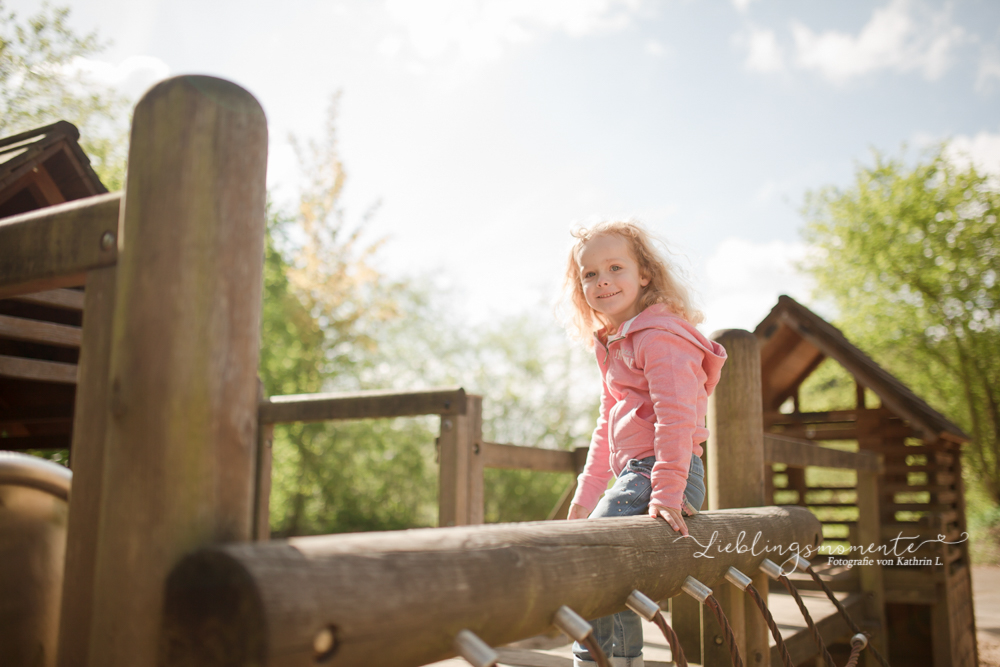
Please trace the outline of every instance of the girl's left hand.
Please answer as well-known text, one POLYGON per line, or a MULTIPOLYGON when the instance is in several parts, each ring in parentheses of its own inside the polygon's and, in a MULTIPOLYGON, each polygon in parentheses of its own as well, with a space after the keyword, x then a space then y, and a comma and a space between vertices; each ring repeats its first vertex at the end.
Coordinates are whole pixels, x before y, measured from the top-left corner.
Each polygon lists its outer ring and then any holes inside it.
POLYGON ((649 504, 649 513, 653 518, 660 517, 666 520, 669 525, 683 536, 690 536, 686 524, 683 519, 682 514, 680 510, 655 504, 649 504))

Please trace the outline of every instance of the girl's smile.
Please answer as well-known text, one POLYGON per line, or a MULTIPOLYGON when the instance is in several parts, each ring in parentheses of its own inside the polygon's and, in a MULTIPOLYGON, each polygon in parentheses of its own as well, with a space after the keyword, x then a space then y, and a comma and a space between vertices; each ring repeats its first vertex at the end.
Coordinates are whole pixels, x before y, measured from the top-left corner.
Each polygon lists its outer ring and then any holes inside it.
POLYGON ((615 234, 608 234, 595 237, 586 242, 579 253, 578 262, 581 283, 586 301, 593 310, 601 314, 608 324, 609 330, 613 330, 639 313, 639 305, 642 289, 649 283, 649 279, 642 275, 625 239, 615 234))

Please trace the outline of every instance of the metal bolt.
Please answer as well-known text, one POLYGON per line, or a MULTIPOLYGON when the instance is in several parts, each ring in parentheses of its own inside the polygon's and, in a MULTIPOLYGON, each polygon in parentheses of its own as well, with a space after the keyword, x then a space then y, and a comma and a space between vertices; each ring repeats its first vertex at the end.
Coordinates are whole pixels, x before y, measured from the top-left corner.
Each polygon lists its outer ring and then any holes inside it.
POLYGON ((474 443, 473 448, 473 453, 477 456, 480 452, 480 444, 478 443, 474 443))
POLYGON ((106 251, 111 249, 115 243, 115 235, 112 231, 107 231, 102 234, 100 241, 100 245, 101 249, 106 251))
POLYGON ((717 645, 722 645, 723 643, 723 639, 721 636, 717 635, 714 638, 714 643, 717 645))
POLYGON ((314 659, 317 662, 322 662, 327 660, 333 656, 336 651, 337 646, 335 630, 332 626, 326 626, 317 632, 313 639, 314 659))
POLYGON ((442 430, 446 431, 451 430, 453 424, 452 420, 448 419, 443 419, 441 425, 442 430))

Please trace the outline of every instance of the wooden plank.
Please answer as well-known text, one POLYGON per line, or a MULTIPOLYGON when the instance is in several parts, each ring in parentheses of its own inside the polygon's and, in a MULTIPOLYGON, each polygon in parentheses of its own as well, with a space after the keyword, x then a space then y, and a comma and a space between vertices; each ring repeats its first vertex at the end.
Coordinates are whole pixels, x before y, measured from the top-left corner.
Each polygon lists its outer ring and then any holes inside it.
POLYGON ((64 347, 79 347, 81 339, 81 328, 77 327, 36 320, 0 315, 0 337, 18 340, 47 344, 64 347))
POLYGON ((117 667, 158 664, 165 582, 170 570, 183 555, 213 543, 248 541, 252 536, 255 442, 257 430, 257 378, 265 224, 267 132, 263 110, 251 95, 231 82, 204 76, 180 76, 162 81, 145 93, 134 110, 121 226, 125 249, 118 264, 111 346, 103 486, 99 512, 94 596, 87 663, 92 667, 117 667))
POLYGON ((439 441, 439 526, 459 526, 482 522, 482 482, 473 478, 477 476, 482 479, 482 445, 481 396, 467 396, 465 414, 442 417, 439 441), (479 459, 474 463, 473 458, 479 459))
POLYGON ((469 499, 468 520, 469 525, 476 525, 484 523, 485 502, 484 497, 484 453, 485 445, 482 439, 482 408, 483 400, 482 396, 468 395, 466 413, 469 423, 470 452, 469 457, 469 486, 468 495, 469 499))
POLYGON ((375 390, 341 393, 327 393, 275 396, 260 403, 259 410, 260 423, 283 423, 359 419, 386 418, 425 415, 463 415, 466 408, 466 395, 464 390, 458 386, 417 391, 403 392, 392 390, 375 390))
POLYGON ((872 415, 880 417, 893 416, 892 412, 884 408, 871 408, 865 409, 840 410, 820 412, 802 412, 794 413, 766 412, 764 416, 765 426, 792 424, 804 424, 813 423, 818 424, 834 422, 854 422, 866 415, 872 415))
POLYGON ((44 406, 6 407, 0 407, 0 427, 5 427, 15 424, 23 425, 28 424, 51 424, 65 422, 71 422, 74 414, 72 405, 42 405, 44 406))
POLYGON ((484 442, 483 446, 484 466, 490 468, 521 469, 528 470, 576 473, 575 455, 573 451, 545 449, 532 447, 484 442))
MULTIPOLYGON (((711 551, 712 558, 697 558, 700 549, 694 540, 673 540, 664 525, 639 516, 613 519, 523 523, 324 536, 273 542, 217 546, 189 555, 173 571, 167 581, 162 665, 315 665, 314 638, 325 628, 334 628, 337 644, 336 665, 422 665, 453 655, 452 641, 459 629, 468 629, 494 647, 547 632, 557 609, 565 604, 588 620, 621 611, 628 596, 636 588, 656 601, 676 595, 688 574, 713 586, 730 566, 755 573, 766 554, 711 551), (391 641, 385 635, 387 619, 391 619, 391 641)), ((820 528, 810 513, 802 508, 763 507, 705 512, 689 520, 692 535, 703 545, 713 538, 720 544, 735 543, 739 536, 763 531, 772 544, 813 544, 820 528)))
POLYGON ((14 379, 29 380, 67 384, 75 384, 77 380, 77 366, 73 364, 0 355, 0 376, 14 379))
MULTIPOLYGON (((857 472, 857 504, 858 508, 857 535, 857 543, 865 547, 878 546, 882 544, 881 508, 878 487, 878 472, 865 470, 857 472)), ((873 621, 868 627, 874 627, 871 640, 881 653, 887 653, 888 641, 885 608, 885 586, 882 567, 858 567, 861 590, 867 595, 862 610, 864 618, 873 621)))
POLYGON ((70 434, 60 434, 58 435, 41 435, 19 436, 0 437, 0 450, 17 451, 24 451, 33 449, 46 450, 68 449, 70 446, 70 434))
POLYGON ((0 248, 4 248, 6 259, 0 266, 0 288, 21 285, 35 281, 82 273, 92 269, 113 265, 117 258, 117 238, 121 193, 111 193, 77 200, 2 219, 0 223, 0 248))
POLYGON ((116 267, 94 270, 88 278, 79 363, 79 386, 75 397, 73 437, 71 460, 73 475, 73 488, 68 517, 65 570, 59 633, 59 650, 56 657, 58 667, 81 667, 87 664, 94 592, 100 499, 102 495, 109 378, 109 366, 116 281, 116 267))
MULTIPOLYGON (((707 424, 710 434, 705 446, 707 461, 706 481, 709 509, 714 510, 741 507, 756 507, 768 504, 765 495, 761 362, 758 339, 748 331, 733 329, 714 333, 712 338, 724 347, 728 356, 718 384, 707 402, 707 424)), ((732 584, 721 582, 713 590, 732 628, 741 654, 752 664, 762 664, 768 654, 768 628, 751 600, 732 584)), ((702 614, 701 660, 707 665, 725 664, 729 659, 727 644, 717 641, 725 635, 714 615, 702 614)), ((766 599, 766 588, 761 594, 766 599)), ((756 568, 746 571, 756 573, 756 568)))
POLYGON ((68 310, 80 311, 84 310, 85 291, 70 289, 55 289, 46 291, 22 294, 11 297, 16 300, 39 305, 68 310))
POLYGON ((867 451, 852 452, 838 450, 813 444, 809 442, 776 435, 764 434, 764 457, 768 462, 785 464, 797 467, 813 466, 873 471, 880 472, 880 456, 867 451))

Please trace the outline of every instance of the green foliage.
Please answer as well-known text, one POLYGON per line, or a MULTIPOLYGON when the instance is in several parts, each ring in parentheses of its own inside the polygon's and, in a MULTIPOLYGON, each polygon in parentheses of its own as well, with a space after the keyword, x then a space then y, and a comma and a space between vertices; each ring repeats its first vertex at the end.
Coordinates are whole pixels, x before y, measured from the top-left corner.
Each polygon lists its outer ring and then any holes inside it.
POLYGON ((1000 498, 1000 348, 1000 229, 997 224, 1000 195, 996 181, 970 167, 958 168, 939 151, 913 167, 876 155, 873 167, 859 167, 853 185, 842 190, 830 188, 811 194, 807 201, 807 239, 821 250, 806 267, 817 280, 819 295, 833 299, 840 311, 839 324, 850 338, 973 436, 966 458, 995 504, 1000 498))
POLYGON ((69 9, 43 5, 38 13, 23 21, 13 12, 8 11, 0 0, 0 136, 10 135, 61 120, 68 120, 81 130, 81 145, 90 158, 94 168, 109 190, 121 189, 127 148, 126 135, 129 116, 125 99, 109 90, 80 81, 74 60, 99 53, 104 47, 94 32, 84 36, 76 35, 68 25, 69 9))

